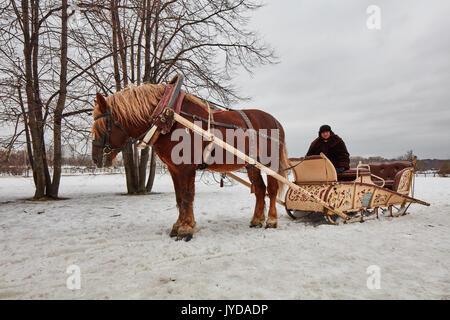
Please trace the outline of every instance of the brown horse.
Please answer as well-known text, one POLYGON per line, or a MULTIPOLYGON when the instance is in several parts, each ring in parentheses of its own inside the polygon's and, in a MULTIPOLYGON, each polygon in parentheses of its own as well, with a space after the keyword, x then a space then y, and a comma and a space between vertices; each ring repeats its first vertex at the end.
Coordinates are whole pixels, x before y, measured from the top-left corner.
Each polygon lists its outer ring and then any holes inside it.
MULTIPOLYGON (((110 166, 114 158, 130 140, 141 136, 148 130, 153 119, 155 109, 165 90, 165 84, 144 84, 140 86, 131 86, 106 98, 99 93, 95 102, 94 114, 92 159, 98 167, 110 166)), ((179 123, 175 123, 170 132, 166 134, 161 134, 153 145, 154 150, 159 157, 167 166, 173 180, 179 216, 170 233, 171 237, 188 241, 193 237, 195 223, 193 211, 193 204, 195 192, 195 176, 198 169, 205 166, 198 161, 198 154, 207 149, 208 141, 200 141, 201 151, 192 143, 189 150, 184 149, 179 153, 184 159, 183 163, 174 160, 173 152, 179 141, 172 141, 173 133, 183 131, 193 142, 195 133, 189 131, 179 123)), ((245 167, 256 197, 256 203, 253 217, 250 223, 250 227, 262 227, 265 222, 267 228, 277 228, 277 220, 276 197, 282 190, 282 184, 271 176, 267 176, 267 188, 264 182, 260 170, 225 152, 226 163, 214 162, 209 164, 206 169, 216 172, 232 172, 245 167), (270 203, 267 220, 265 221, 265 202, 266 190, 270 199, 270 203)), ((266 153, 270 153, 272 143, 277 143, 276 156, 278 172, 286 177, 287 171, 282 169, 288 167, 288 159, 285 144, 284 130, 277 120, 268 113, 258 110, 245 110, 245 114, 255 130, 268 129, 267 131, 278 129, 278 139, 271 139, 269 132, 265 135, 257 135, 256 151, 259 156, 265 147, 266 153), (263 139, 267 145, 263 146, 263 139)), ((230 127, 235 126, 247 128, 247 123, 241 114, 236 111, 222 111, 213 113, 214 127, 217 134, 222 134, 223 140, 230 141, 226 136, 230 134, 230 127)), ((208 120, 209 112, 204 101, 187 93, 181 105, 182 115, 191 121, 195 121, 193 115, 208 120)), ((239 146, 239 134, 231 139, 231 144, 247 154, 251 153, 251 144, 249 135, 245 135, 245 144, 239 146)), ((220 148, 215 148, 209 155, 219 154, 220 148)), ((208 125, 206 121, 199 123, 206 131, 208 125)))

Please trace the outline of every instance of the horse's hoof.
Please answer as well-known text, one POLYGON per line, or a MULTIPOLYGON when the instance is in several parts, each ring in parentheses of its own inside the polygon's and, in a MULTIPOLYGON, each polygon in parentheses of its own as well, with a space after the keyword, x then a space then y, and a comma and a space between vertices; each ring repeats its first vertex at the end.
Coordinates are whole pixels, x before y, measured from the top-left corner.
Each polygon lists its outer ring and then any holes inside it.
POLYGON ((184 240, 186 242, 190 241, 193 237, 193 234, 185 234, 183 235, 179 235, 176 237, 176 241, 184 240))
POLYGON ((189 241, 193 238, 194 230, 192 227, 188 226, 182 226, 178 228, 176 236, 176 240, 178 241, 180 240, 189 241))
POLYGON ((261 222, 251 222, 249 226, 251 228, 261 228, 263 227, 263 223, 261 222))
POLYGON ((193 237, 193 234, 184 234, 186 235, 178 236, 177 235, 176 241, 183 240, 186 242, 190 241, 193 237))
POLYGON ((266 221, 266 227, 265 225, 266 230, 268 228, 277 228, 277 221, 266 221))

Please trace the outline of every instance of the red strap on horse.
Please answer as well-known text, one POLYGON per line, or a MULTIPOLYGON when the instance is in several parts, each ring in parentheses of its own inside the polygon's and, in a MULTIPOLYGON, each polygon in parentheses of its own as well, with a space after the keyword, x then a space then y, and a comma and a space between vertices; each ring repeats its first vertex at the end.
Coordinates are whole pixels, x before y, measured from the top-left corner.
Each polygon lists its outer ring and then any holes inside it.
POLYGON ((157 106, 153 116, 153 121, 152 125, 156 125, 160 130, 164 134, 170 131, 175 121, 164 121, 164 119, 161 115, 166 108, 172 108, 176 114, 179 114, 181 110, 181 106, 185 95, 184 91, 180 89, 183 83, 183 75, 176 75, 166 86, 164 94, 157 106))
MULTIPOLYGON (((155 114, 155 120, 153 124, 157 126, 161 131, 161 133, 165 134, 170 131, 174 123, 174 121, 167 122, 163 122, 161 115, 164 110, 168 107, 169 100, 172 95, 173 91, 173 86, 169 85, 166 88, 163 98, 160 101, 157 107, 155 114)), ((178 95, 173 106, 172 107, 175 113, 179 114, 181 110, 181 106, 185 95, 185 91, 180 90, 178 95)))

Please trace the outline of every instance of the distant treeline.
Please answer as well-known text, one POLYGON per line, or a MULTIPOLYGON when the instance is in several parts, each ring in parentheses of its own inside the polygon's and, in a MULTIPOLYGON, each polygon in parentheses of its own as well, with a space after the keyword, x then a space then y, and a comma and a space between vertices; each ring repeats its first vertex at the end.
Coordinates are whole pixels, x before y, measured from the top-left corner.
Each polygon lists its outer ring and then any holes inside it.
MULTIPOLYGON (((25 150, 12 150, 8 152, 4 150, 0 150, 0 173, 7 173, 13 175, 21 175, 29 169, 31 169, 25 150)), ((69 157, 62 157, 62 161, 61 165, 64 166, 85 167, 89 167, 94 165, 90 155, 72 155, 69 157)), ((51 156, 50 157, 51 153, 47 153, 47 163, 50 167, 53 166, 53 160, 51 156)), ((122 162, 116 160, 113 162, 113 166, 122 166, 122 162)))
MULTIPOLYGON (((29 168, 24 150, 13 150, 9 153, 3 150, 0 150, 0 172, 15 175, 20 175, 25 169, 29 168)), ((442 175, 450 175, 450 160, 436 159, 417 159, 416 171, 427 171, 431 170, 438 171, 442 175)), ((394 158, 385 158, 378 156, 366 157, 354 156, 350 157, 350 167, 355 168, 360 161, 365 164, 396 161, 403 160, 412 160, 414 156, 412 152, 408 151, 405 155, 394 158)), ((62 166, 86 167, 94 166, 90 155, 71 155, 68 157, 62 157, 62 166)), ((119 167, 123 166, 122 160, 115 159, 113 165, 114 166, 119 167)), ((48 157, 47 161, 50 166, 52 166, 52 159, 48 157)), ((161 162, 157 157, 157 163, 161 162)))
MULTIPOLYGON (((443 173, 450 174, 450 160, 442 159, 417 159, 416 170, 419 171, 428 171, 430 170, 439 171, 443 173)), ((401 157, 390 159, 377 156, 375 157, 366 157, 368 158, 356 156, 354 157, 350 157, 350 167, 356 167, 360 161, 363 163, 373 163, 386 162, 406 160, 412 160, 410 159, 405 159, 405 157, 401 157)))

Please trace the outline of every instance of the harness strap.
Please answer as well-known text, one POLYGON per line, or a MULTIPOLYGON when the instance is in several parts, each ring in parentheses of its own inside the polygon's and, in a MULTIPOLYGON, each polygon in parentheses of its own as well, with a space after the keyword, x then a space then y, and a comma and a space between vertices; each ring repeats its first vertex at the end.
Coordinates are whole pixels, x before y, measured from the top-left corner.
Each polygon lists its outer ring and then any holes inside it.
MULTIPOLYGON (((240 129, 244 131, 245 132, 249 130, 248 128, 244 128, 236 125, 219 122, 212 120, 211 122, 211 126, 228 128, 236 130, 240 129)), ((187 117, 191 118, 194 120, 203 121, 201 122, 207 123, 208 119, 203 118, 199 116, 183 111, 180 111, 180 114, 187 117)), ((254 132, 256 135, 269 140, 274 141, 279 144, 284 144, 284 142, 280 141, 274 137, 266 135, 261 132, 255 130, 254 132)), ((276 122, 277 125, 277 129, 281 128, 278 122, 276 122)), ((231 111, 235 111, 237 110, 233 110, 231 111)))
MULTIPOLYGON (((218 122, 217 122, 213 120, 211 122, 212 125, 222 127, 233 129, 241 129, 245 130, 247 128, 243 128, 235 125, 218 122)), ((198 120, 207 123, 209 119, 205 119, 199 116, 185 112, 186 111, 180 111, 180 114, 191 118, 194 120, 198 120)))
POLYGON ((186 92, 180 89, 183 83, 183 76, 178 74, 166 86, 165 91, 162 98, 161 98, 152 115, 153 120, 149 129, 145 132, 143 140, 138 144, 138 148, 143 149, 154 144, 158 138, 160 134, 165 134, 169 132, 172 128, 173 122, 167 123, 163 122, 161 118, 163 111, 167 108, 174 109, 175 113, 179 114, 181 110, 181 106, 186 92))
MULTIPOLYGON (((210 160, 212 151, 214 147, 214 143, 212 141, 207 144, 205 153, 203 156, 203 163, 201 167, 204 168, 202 167, 206 168, 207 164, 209 161, 210 160)), ((206 103, 208 111, 208 119, 207 130, 209 134, 210 132, 211 126, 211 122, 214 122, 214 118, 209 101, 206 101, 206 103)))
POLYGON ((243 110, 234 110, 240 114, 247 126, 249 134, 249 156, 254 159, 256 159, 257 155, 257 142, 256 131, 255 131, 251 122, 248 117, 243 110))

